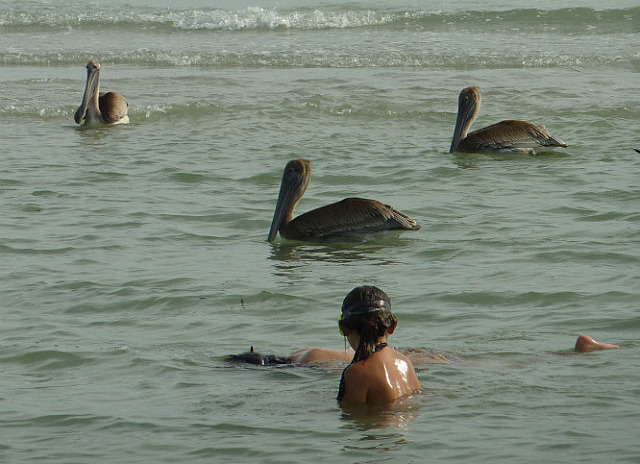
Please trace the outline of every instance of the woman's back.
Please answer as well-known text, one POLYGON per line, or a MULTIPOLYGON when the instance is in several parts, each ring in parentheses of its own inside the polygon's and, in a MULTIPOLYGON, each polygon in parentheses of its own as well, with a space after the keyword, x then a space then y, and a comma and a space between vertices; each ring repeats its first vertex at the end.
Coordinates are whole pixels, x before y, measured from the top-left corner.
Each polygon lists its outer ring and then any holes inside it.
POLYGON ((384 404, 392 402, 401 397, 414 392, 420 389, 420 384, 417 378, 412 364, 408 359, 394 350, 390 347, 385 347, 364 360, 353 363, 346 368, 343 375, 344 383, 344 400, 350 402, 373 404, 384 404))

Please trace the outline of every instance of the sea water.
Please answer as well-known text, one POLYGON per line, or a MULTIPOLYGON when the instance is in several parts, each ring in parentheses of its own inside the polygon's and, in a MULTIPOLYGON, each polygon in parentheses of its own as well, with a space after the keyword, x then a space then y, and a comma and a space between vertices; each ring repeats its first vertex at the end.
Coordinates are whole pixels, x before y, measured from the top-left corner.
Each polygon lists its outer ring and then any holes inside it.
POLYGON ((192 0, 92 2, 0 1, 0 296, 0 459, 6 463, 291 462, 630 462, 640 460, 640 356, 638 352, 640 285, 640 166, 638 127, 640 116, 640 9, 634 1, 382 2, 368 0, 312 2, 306 0, 217 2, 192 0), (266 367, 229 365, 224 356, 250 349, 282 356, 305 346, 344 347, 336 323, 342 299, 355 285, 376 284, 388 293, 400 322, 391 345, 430 348, 454 355, 461 361, 416 367, 423 392, 387 410, 345 411, 334 401, 342 365, 266 367), (400 236, 352 244, 312 244, 266 239, 285 163, 299 156, 313 161, 313 177, 296 214, 351 196, 379 199, 414 217, 423 229, 400 236), (461 89, 472 84, 481 87, 484 101, 474 129, 506 119, 525 119, 544 126, 570 147, 536 155, 448 154, 461 89), (101 90, 121 92, 129 101, 129 126, 79 127, 72 121, 84 88, 87 61, 102 62, 101 90), (623 350, 568 356, 579 333, 622 345, 623 350))

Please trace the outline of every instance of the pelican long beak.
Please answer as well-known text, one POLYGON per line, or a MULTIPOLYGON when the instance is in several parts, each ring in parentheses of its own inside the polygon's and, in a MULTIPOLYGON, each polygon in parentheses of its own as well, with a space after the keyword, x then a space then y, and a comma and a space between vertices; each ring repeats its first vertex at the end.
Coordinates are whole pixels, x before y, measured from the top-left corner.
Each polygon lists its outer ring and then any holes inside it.
POLYGON ((87 79, 82 102, 78 108, 74 115, 74 119, 77 124, 81 124, 84 119, 86 118, 88 109, 93 97, 97 98, 97 86, 99 83, 99 69, 94 69, 88 68, 87 73, 87 79))
POLYGON ((465 114, 459 110, 457 116, 456 123, 452 140, 449 153, 453 153, 457 150, 463 135, 463 131, 465 119, 465 114))
POLYGON ((292 196, 295 189, 291 183, 287 183, 283 177, 279 194, 273 218, 267 240, 268 242, 272 242, 276 237, 280 227, 288 211, 292 196))
POLYGON ((474 90, 474 88, 467 88, 462 91, 459 97, 457 118, 451 145, 450 149, 450 153, 457 151, 462 140, 466 138, 469 128, 475 119, 480 106, 480 96, 479 91, 475 88, 475 94, 469 95, 468 91, 474 90))
POLYGON ((469 125, 469 121, 473 118, 476 106, 474 102, 469 102, 468 104, 459 106, 454 132, 450 149, 450 153, 455 152, 458 148, 461 141, 466 137, 469 125))

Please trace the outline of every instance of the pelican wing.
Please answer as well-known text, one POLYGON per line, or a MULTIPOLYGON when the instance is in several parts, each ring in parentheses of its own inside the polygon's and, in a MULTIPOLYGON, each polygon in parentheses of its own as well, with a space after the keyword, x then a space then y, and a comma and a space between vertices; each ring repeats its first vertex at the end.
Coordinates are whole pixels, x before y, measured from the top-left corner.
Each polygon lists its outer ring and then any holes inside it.
POLYGON ((543 126, 538 126, 527 121, 511 120, 506 120, 498 123, 470 133, 461 143, 466 150, 490 151, 513 150, 523 150, 541 147, 553 146, 568 147, 565 143, 548 133, 543 126))
POLYGON ((324 206, 300 215, 288 224, 288 235, 299 240, 319 240, 360 239, 379 232, 390 230, 418 230, 422 227, 414 220, 405 214, 395 210, 392 206, 373 200, 358 198, 348 198, 338 202, 324 206))
POLYGON ((120 94, 116 92, 109 92, 105 93, 101 93, 99 99, 99 106, 104 122, 108 124, 123 123, 125 119, 128 123, 128 118, 127 114, 128 110, 128 105, 125 98, 120 94))

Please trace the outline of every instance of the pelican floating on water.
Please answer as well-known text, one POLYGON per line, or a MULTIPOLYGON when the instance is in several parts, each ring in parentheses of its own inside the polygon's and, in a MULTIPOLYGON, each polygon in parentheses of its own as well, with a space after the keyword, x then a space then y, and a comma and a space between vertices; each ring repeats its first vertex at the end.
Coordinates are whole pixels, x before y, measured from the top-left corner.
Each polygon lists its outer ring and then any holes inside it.
POLYGON ((390 206, 375 200, 356 198, 347 198, 339 202, 327 205, 302 214, 293 219, 294 208, 307 190, 311 175, 311 162, 301 158, 289 161, 284 169, 279 196, 267 240, 270 242, 274 240, 279 232, 283 238, 305 241, 348 241, 361 240, 385 231, 419 230, 421 226, 413 219, 390 206))
POLYGON ((116 92, 99 93, 100 75, 101 64, 96 60, 92 60, 87 65, 87 78, 85 90, 82 102, 74 115, 74 119, 77 124, 81 124, 83 120, 87 124, 95 123, 112 124, 125 124, 129 122, 129 118, 127 114, 128 105, 124 97, 116 92))
POLYGON ((517 120, 505 120, 495 124, 475 131, 467 135, 469 129, 478 114, 481 103, 481 94, 479 88, 471 86, 462 90, 459 96, 457 119, 451 146, 449 152, 480 152, 484 151, 503 152, 533 152, 533 148, 546 147, 568 147, 565 143, 549 134, 543 126, 539 126, 527 121, 517 120))

